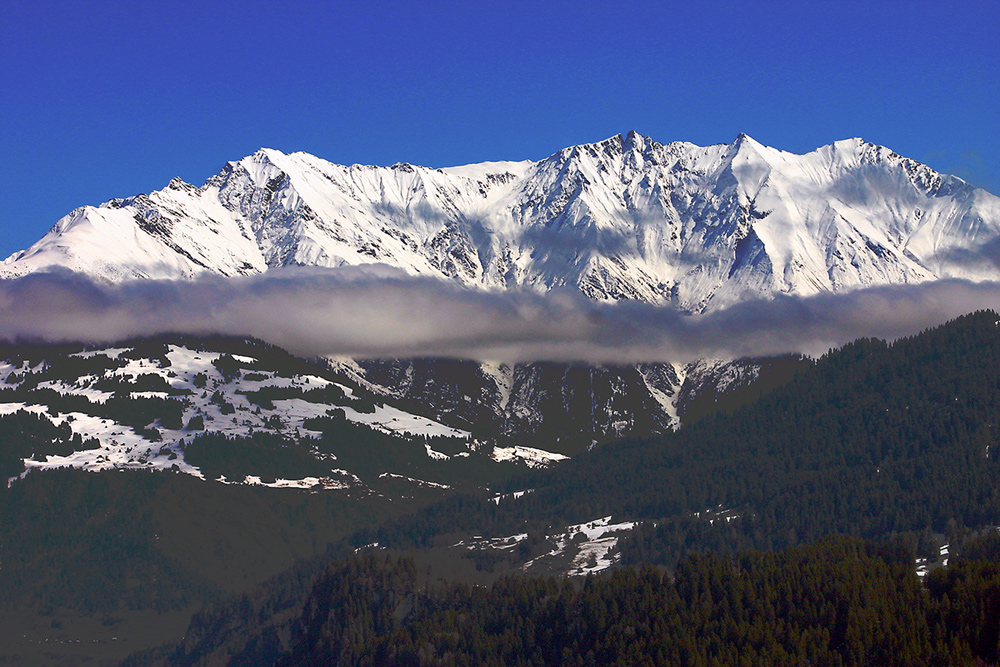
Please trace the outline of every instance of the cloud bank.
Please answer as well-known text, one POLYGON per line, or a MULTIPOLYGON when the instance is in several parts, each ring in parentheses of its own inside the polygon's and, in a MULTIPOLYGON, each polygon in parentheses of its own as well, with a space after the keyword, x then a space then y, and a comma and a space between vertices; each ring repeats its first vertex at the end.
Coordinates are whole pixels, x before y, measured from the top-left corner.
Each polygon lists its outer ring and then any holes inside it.
POLYGON ((432 279, 408 276, 383 267, 279 270, 248 278, 203 277, 193 281, 135 281, 112 285, 99 284, 75 273, 40 273, 0 282, 0 340, 109 343, 133 337, 170 333, 199 335, 220 334, 256 337, 301 355, 336 355, 362 358, 435 356, 508 361, 552 360, 621 363, 800 353, 815 355, 859 337, 899 338, 980 308, 1000 309, 1000 284, 947 280, 916 285, 886 286, 845 293, 746 302, 704 315, 686 316, 669 307, 637 303, 599 304, 571 290, 540 294, 528 291, 482 292, 432 279))

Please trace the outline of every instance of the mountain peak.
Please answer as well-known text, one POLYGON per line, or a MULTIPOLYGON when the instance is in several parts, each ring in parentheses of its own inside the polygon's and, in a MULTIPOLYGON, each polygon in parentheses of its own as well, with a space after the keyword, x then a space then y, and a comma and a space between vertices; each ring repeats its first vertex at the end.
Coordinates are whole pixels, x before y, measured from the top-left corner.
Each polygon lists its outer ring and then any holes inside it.
POLYGON ((635 130, 631 130, 623 137, 623 148, 626 150, 634 150, 640 153, 644 151, 651 141, 649 138, 636 132, 635 130))
POLYGON ((979 280, 1000 278, 1000 271, 984 251, 1000 238, 1000 199, 987 194, 971 198, 951 178, 858 139, 844 140, 801 156, 767 147, 741 132, 732 143, 703 147, 679 141, 664 145, 632 130, 598 142, 566 148, 539 162, 477 164, 434 170, 402 163, 389 167, 342 167, 300 152, 290 156, 268 147, 227 165, 200 190, 172 180, 167 194, 121 200, 104 208, 76 210, 31 248, 2 266, 0 277, 12 277, 54 265, 81 271, 100 279, 189 278, 205 271, 234 276, 294 265, 332 267, 384 263, 411 274, 450 280, 478 289, 577 287, 592 299, 669 302, 686 311, 701 312, 751 298, 955 277, 979 280))
POLYGON ((244 162, 251 162, 257 164, 274 164, 276 161, 286 157, 286 155, 280 151, 271 148, 261 147, 252 154, 243 159, 244 162))
POLYGON ((191 184, 187 183, 179 177, 173 177, 167 185, 167 189, 174 190, 196 190, 197 188, 191 184))
POLYGON ((760 150, 768 148, 745 133, 741 131, 730 145, 734 153, 742 150, 751 149, 759 152, 760 150))
POLYGON ((264 156, 268 158, 272 158, 276 156, 285 156, 284 152, 272 148, 262 147, 256 150, 253 156, 264 156))

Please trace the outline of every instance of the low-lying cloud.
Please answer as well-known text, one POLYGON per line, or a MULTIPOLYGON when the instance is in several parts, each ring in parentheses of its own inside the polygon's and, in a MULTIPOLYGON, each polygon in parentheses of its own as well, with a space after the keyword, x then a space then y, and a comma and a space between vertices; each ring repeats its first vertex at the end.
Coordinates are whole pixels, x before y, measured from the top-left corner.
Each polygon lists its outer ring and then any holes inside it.
POLYGON ((19 279, 0 281, 0 339, 27 341, 109 343, 134 337, 167 333, 253 336, 302 355, 337 355, 363 358, 433 356, 512 361, 542 360, 617 363, 800 353, 815 355, 859 337, 899 338, 980 308, 1000 309, 1000 283, 975 283, 958 280, 873 288, 844 293, 746 302, 704 315, 686 316, 669 307, 636 303, 598 304, 573 291, 496 293, 472 290, 437 280, 408 276, 378 267, 333 270, 309 269, 274 271, 254 277, 228 279, 209 275, 192 281, 135 281, 107 286, 73 273, 33 274, 19 279))

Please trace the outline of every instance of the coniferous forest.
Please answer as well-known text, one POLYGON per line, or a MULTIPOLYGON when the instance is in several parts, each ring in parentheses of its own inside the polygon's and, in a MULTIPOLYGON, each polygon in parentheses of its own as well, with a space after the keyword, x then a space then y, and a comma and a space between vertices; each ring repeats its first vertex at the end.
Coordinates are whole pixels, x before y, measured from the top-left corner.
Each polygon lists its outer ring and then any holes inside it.
POLYGON ((561 466, 515 482, 534 491, 511 503, 492 504, 474 497, 449 498, 412 516, 388 523, 359 541, 407 547, 430 545, 437 534, 455 527, 499 531, 611 515, 643 519, 640 529, 623 544, 625 561, 669 565, 691 551, 783 548, 838 533, 879 540, 903 532, 938 532, 955 539, 971 528, 997 524, 1000 516, 1000 331, 994 313, 978 313, 891 345, 879 340, 861 340, 829 353, 781 388, 731 414, 708 417, 677 432, 653 438, 619 442, 579 456, 561 466), (715 526, 710 517, 724 513, 729 517, 715 526))
POLYGON ((318 578, 285 643, 276 633, 261 633, 228 661, 232 665, 459 665, 463 666, 604 665, 948 665, 996 664, 1000 623, 1000 563, 986 555, 1000 548, 1000 537, 995 532, 967 544, 968 555, 921 581, 914 572, 909 552, 900 543, 878 544, 840 536, 779 552, 746 551, 729 557, 712 554, 685 557, 671 574, 647 565, 583 580, 505 576, 488 588, 444 582, 421 583, 413 561, 378 555, 351 557, 330 567, 318 578))
MULTIPOLYGON (((427 495, 410 508, 382 501, 219 487, 160 473, 119 473, 107 478, 70 471, 34 474, 2 495, 0 519, 32 540, 5 539, 2 603, 12 609, 34 595, 47 604, 77 604, 112 616, 118 589, 132 608, 162 611, 199 606, 180 642, 136 653, 125 664, 340 665, 872 665, 999 665, 1000 558, 1000 315, 981 311, 898 342, 859 340, 802 365, 788 381, 740 408, 710 411, 675 433, 609 443, 555 466, 497 482, 490 491, 460 490, 427 495), (615 567, 602 574, 573 579, 523 573, 523 566, 551 549, 556 528, 604 516, 637 524, 617 542, 615 567), (251 506, 261 535, 290 553, 272 563, 242 564, 228 587, 216 576, 234 544, 253 545, 254 522, 240 518, 243 503, 251 506), (182 518, 188 492, 202 496, 219 525, 242 520, 227 543, 207 523, 196 536, 182 518), (205 568, 183 568, 184 551, 148 547, 164 530, 188 536, 205 568), (516 547, 454 548, 471 535, 504 536, 525 535, 516 547), (71 587, 51 576, 54 554, 69 554, 79 544, 71 587), (94 562, 90 533, 113 546, 106 561, 94 562), (55 511, 70 506, 74 520, 59 524, 55 511), (127 567, 108 589, 116 563, 127 567), (918 577, 918 560, 931 570, 918 577)), ((66 440, 68 434, 21 415, 16 447, 29 447, 32 439, 66 440)), ((211 443, 199 435, 192 451, 211 443)))
POLYGON ((834 350, 752 405, 707 417, 670 435, 611 444, 511 483, 510 488, 532 489, 513 503, 470 494, 456 495, 347 538, 343 554, 314 579, 308 595, 289 595, 278 579, 248 595, 214 604, 196 616, 183 645, 134 657, 134 663, 206 664, 223 656, 228 664, 335 665, 872 665, 998 665, 1000 600, 1000 469, 997 426, 1000 413, 1000 316, 985 311, 894 343, 865 339, 834 350), (604 514, 641 520, 637 528, 621 541, 619 567, 581 580, 516 574, 515 562, 545 549, 547 527, 604 514), (473 531, 496 535, 519 531, 542 536, 536 549, 476 556, 481 582, 458 581, 433 561, 442 547, 473 531), (915 569, 918 559, 933 562, 944 543, 951 557, 921 578, 915 569))

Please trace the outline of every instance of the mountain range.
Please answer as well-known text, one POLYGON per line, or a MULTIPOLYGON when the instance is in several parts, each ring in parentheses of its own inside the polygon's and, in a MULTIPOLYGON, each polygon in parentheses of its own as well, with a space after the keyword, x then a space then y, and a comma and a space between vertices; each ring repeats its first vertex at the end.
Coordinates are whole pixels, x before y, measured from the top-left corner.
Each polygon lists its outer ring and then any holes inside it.
MULTIPOLYGON (((9 529, 0 543, 0 658, 39 664, 110 661, 169 640, 173 646, 136 655, 129 664, 266 664, 295 649, 313 655, 300 639, 330 596, 329 575, 316 576, 330 560, 368 551, 415 550, 429 582, 436 567, 453 580, 487 583, 509 572, 585 575, 641 561, 681 569, 702 550, 781 549, 837 532, 901 541, 892 558, 902 578, 943 566, 972 533, 996 524, 998 314, 984 311, 894 344, 865 339, 815 360, 792 357, 625 364, 296 357, 270 343, 241 337, 170 335, 99 344, 12 342, 0 350, 0 523, 9 529)), ((454 168, 338 166, 309 155, 264 149, 228 165, 199 188, 174 179, 164 190, 74 210, 37 243, 0 266, 3 282, 23 284, 35 273, 77 271, 93 287, 248 276, 301 266, 369 266, 489 293, 576 291, 597 303, 633 301, 702 318, 752 299, 809 295, 954 278, 983 282, 1000 280, 1000 198, 878 146, 850 139, 798 156, 763 146, 745 135, 721 145, 665 144, 633 133, 561 151, 539 162, 493 162, 454 168)), ((411 622, 432 598, 404 587, 387 608, 396 624, 411 622)))
POLYGON ((594 300, 632 300, 671 305, 686 313, 700 313, 751 298, 845 290, 879 284, 914 283, 948 277, 991 279, 1000 276, 994 252, 1000 236, 1000 198, 860 139, 847 139, 801 156, 767 147, 742 134, 731 143, 700 147, 686 142, 661 143, 632 132, 603 141, 567 148, 537 162, 491 162, 441 169, 399 164, 388 167, 336 165, 308 154, 264 149, 226 166, 199 188, 175 179, 163 190, 77 209, 62 219, 35 245, 4 260, 0 276, 10 278, 58 265, 106 281, 149 278, 185 279, 207 271, 225 276, 250 275, 281 267, 386 264, 414 275, 432 276, 487 290, 576 288, 594 300))
MULTIPOLYGON (((566 148, 540 161, 492 162, 440 169, 403 164, 386 167, 334 164, 308 154, 265 149, 227 164, 199 188, 175 179, 163 190, 76 209, 31 247, 8 257, 0 267, 0 277, 15 278, 56 268, 77 271, 99 282, 252 275, 283 267, 379 265, 480 290, 576 290, 599 303, 632 300, 671 307, 688 314, 708 313, 746 300, 783 294, 804 295, 949 278, 1000 279, 1000 198, 877 145, 849 138, 800 156, 768 147, 741 133, 732 143, 701 147, 685 142, 660 143, 631 131, 600 142, 566 148)), ((337 359, 338 370, 380 395, 409 402, 417 411, 464 428, 474 424, 528 440, 544 434, 550 448, 569 454, 596 442, 633 433, 653 433, 678 427, 690 401, 745 385, 760 374, 760 364, 714 360, 620 366, 337 359)))

